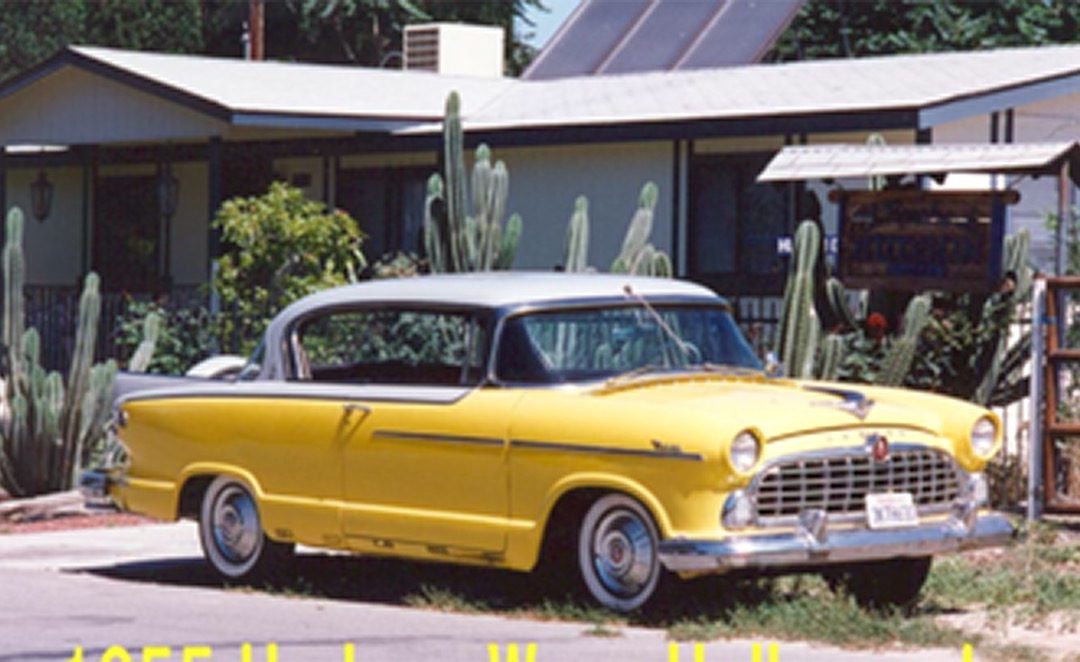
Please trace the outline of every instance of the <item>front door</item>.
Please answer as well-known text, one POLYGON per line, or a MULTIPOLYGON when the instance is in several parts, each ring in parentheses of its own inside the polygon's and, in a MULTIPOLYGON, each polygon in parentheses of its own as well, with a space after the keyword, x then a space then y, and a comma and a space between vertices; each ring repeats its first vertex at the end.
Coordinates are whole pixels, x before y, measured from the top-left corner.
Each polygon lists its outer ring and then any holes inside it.
POLYGON ((487 349, 487 325, 479 315, 466 311, 373 307, 329 311, 300 324, 295 337, 297 371, 316 384, 349 385, 350 397, 342 403, 340 452, 342 475, 342 526, 349 545, 359 550, 394 549, 403 552, 458 554, 494 554, 504 549, 508 516, 508 491, 506 467, 506 433, 516 396, 505 391, 479 388, 487 349))

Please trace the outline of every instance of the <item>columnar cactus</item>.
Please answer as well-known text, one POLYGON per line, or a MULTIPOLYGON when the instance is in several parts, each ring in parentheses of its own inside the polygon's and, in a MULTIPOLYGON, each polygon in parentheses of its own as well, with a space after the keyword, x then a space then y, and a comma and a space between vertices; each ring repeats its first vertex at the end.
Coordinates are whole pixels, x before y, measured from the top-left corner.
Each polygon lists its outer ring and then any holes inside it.
POLYGON ((784 295, 779 337, 780 358, 788 375, 794 377, 812 377, 820 333, 820 322, 814 306, 813 286, 813 274, 818 256, 821 238, 818 226, 811 221, 804 221, 799 226, 795 235, 794 248, 784 295))
POLYGON ((620 252, 610 267, 610 272, 663 277, 672 277, 673 269, 670 258, 665 252, 657 250, 648 240, 651 232, 655 210, 658 198, 658 186, 652 182, 647 182, 640 193, 638 208, 629 225, 620 252))
POLYGON ((893 340, 884 357, 881 368, 876 377, 876 383, 891 386, 901 386, 909 372, 914 359, 920 336, 928 321, 931 304, 930 296, 925 294, 914 297, 909 303, 904 313, 903 328, 901 335, 893 340))
POLYGON ((161 315, 151 311, 143 321, 143 339, 129 360, 127 369, 131 372, 146 372, 150 365, 161 330, 163 322, 161 315))
POLYGON ((26 330, 23 304, 24 261, 22 247, 23 216, 18 209, 13 209, 7 217, 7 241, 3 255, 4 281, 4 307, 3 332, 8 364, 3 389, 0 422, 0 477, 10 493, 22 496, 69 488, 74 482, 84 447, 101 433, 110 410, 113 377, 116 370, 115 362, 92 366, 100 307, 97 275, 88 274, 80 302, 75 348, 66 386, 60 374, 54 371, 47 373, 40 363, 40 338, 35 328, 26 330))
POLYGON ((445 177, 435 174, 429 178, 425 212, 425 246, 431 270, 436 273, 499 270, 510 269, 522 234, 522 219, 515 213, 502 226, 509 189, 509 174, 502 160, 492 164, 490 148, 482 143, 477 149, 471 177, 471 214, 467 193, 462 130, 460 116, 460 99, 455 91, 447 99, 443 133, 445 177))
POLYGON ((565 272, 584 272, 589 269, 587 256, 588 252, 589 238, 588 199, 584 196, 579 196, 575 202, 575 208, 567 228, 567 236, 563 262, 565 272))

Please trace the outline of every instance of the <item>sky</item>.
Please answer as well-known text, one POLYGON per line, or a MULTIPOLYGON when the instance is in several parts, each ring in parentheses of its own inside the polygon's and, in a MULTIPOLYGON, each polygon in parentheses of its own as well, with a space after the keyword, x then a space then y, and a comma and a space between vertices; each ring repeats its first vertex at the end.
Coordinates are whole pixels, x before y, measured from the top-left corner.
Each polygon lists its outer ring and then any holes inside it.
POLYGON ((524 24, 521 29, 523 34, 534 32, 534 36, 526 40, 529 44, 538 48, 542 47, 572 11, 579 4, 580 0, 542 0, 544 5, 550 11, 544 12, 533 9, 528 12, 529 17, 535 24, 534 28, 524 24))

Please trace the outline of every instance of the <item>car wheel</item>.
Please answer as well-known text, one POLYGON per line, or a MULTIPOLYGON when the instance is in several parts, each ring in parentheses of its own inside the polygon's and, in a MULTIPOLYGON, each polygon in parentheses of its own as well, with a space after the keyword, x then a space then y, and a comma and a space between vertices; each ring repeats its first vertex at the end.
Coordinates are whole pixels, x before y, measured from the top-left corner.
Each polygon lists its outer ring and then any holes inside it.
POLYGON ((587 510, 581 524, 578 542, 578 560, 583 581, 591 597, 605 607, 622 612, 632 611, 643 605, 655 594, 662 569, 659 563, 657 530, 650 515, 640 503, 627 496, 619 494, 608 494, 595 501, 587 510))
POLYGON ((928 576, 932 561, 932 557, 919 557, 917 558, 900 558, 881 561, 852 564, 830 569, 823 572, 824 577, 834 591, 842 591, 854 597, 859 604, 873 608, 908 607, 915 603, 928 576))
POLYGON ((255 499, 245 484, 229 476, 219 476, 212 481, 203 496, 199 521, 200 541, 206 558, 214 569, 226 579, 245 581, 263 578, 270 578, 288 562, 292 555, 293 545, 269 540, 263 531, 255 499))

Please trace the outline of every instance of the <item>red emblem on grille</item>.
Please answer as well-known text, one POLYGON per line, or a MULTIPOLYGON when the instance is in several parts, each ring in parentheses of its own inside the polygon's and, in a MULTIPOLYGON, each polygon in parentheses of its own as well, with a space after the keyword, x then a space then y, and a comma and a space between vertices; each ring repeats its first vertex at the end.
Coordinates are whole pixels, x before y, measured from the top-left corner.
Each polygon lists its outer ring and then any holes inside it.
POLYGON ((885 462, 889 457, 890 449, 888 439, 883 435, 871 435, 868 440, 870 448, 870 454, 875 462, 885 462))

